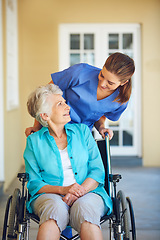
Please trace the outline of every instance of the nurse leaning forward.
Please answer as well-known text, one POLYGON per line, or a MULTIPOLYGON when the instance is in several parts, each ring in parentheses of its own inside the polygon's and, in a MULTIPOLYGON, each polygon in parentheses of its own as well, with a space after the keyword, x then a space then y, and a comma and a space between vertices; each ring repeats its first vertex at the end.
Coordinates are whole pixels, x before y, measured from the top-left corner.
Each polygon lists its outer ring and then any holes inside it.
MULTIPOLYGON (((66 102, 71 108, 70 117, 71 115, 71 123, 83 123, 87 125, 91 130, 94 125, 103 138, 105 134, 108 131, 110 139, 113 137, 113 133, 111 129, 105 128, 105 119, 108 118, 109 120, 116 121, 118 120, 123 112, 127 107, 129 99, 131 94, 132 86, 131 78, 135 70, 134 61, 128 56, 124 54, 118 52, 109 56, 104 65, 102 69, 83 63, 77 64, 70 67, 62 71, 51 74, 52 80, 50 83, 58 85, 63 92, 63 97, 65 98, 66 102)), ((41 127, 39 122, 35 121, 34 126, 27 128, 25 132, 27 136, 34 132, 38 131, 41 127)))

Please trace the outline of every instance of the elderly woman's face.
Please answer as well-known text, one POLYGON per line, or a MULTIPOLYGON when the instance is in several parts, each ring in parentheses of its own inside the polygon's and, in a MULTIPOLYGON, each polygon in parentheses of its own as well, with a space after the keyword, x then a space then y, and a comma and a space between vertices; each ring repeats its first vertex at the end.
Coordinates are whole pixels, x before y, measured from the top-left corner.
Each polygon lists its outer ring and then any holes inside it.
POLYGON ((49 118, 50 118, 51 121, 55 124, 65 124, 69 122, 71 120, 70 115, 70 108, 66 103, 65 99, 60 95, 59 94, 55 95, 53 94, 49 99, 53 105, 52 106, 52 112, 49 118))

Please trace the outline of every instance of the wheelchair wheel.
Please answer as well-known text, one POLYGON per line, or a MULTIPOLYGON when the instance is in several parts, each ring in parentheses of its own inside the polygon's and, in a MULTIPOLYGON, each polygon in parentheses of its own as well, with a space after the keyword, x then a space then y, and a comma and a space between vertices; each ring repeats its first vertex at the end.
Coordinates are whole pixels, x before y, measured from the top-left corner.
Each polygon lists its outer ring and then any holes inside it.
POLYGON ((135 221, 133 208, 132 203, 129 197, 126 197, 127 203, 129 209, 130 217, 130 226, 131 238, 129 239, 136 240, 136 232, 135 221))
POLYGON ((6 240, 7 229, 8 223, 8 218, 10 206, 11 204, 12 196, 10 196, 7 201, 5 213, 4 222, 3 227, 2 240, 6 240))
POLYGON ((15 190, 12 197, 11 205, 9 213, 9 223, 8 227, 7 240, 10 240, 17 239, 18 223, 18 217, 19 209, 20 199, 21 193, 19 189, 15 189, 15 190))
POLYGON ((121 190, 117 193, 117 197, 119 200, 119 205, 120 203, 119 208, 120 219, 121 225, 121 231, 124 235, 124 240, 128 240, 132 239, 130 237, 129 222, 129 216, 128 212, 126 199, 124 194, 121 190))

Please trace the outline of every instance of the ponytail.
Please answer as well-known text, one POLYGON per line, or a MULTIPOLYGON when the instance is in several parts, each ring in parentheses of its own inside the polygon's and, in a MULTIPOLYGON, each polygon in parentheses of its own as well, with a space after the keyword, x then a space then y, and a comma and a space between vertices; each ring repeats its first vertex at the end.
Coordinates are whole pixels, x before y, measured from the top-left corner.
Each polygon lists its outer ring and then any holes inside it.
POLYGON ((127 83, 123 84, 125 85, 119 87, 119 93, 117 97, 116 97, 114 101, 118 102, 122 104, 128 102, 130 98, 132 90, 132 83, 130 78, 127 83))
POLYGON ((109 71, 117 76, 122 84, 124 83, 124 85, 123 86, 119 86, 119 93, 117 97, 113 100, 122 104, 127 102, 129 99, 131 95, 132 89, 132 84, 131 77, 133 74, 135 70, 135 67, 133 59, 126 55, 118 52, 116 52, 108 57, 104 65, 105 68, 109 71))

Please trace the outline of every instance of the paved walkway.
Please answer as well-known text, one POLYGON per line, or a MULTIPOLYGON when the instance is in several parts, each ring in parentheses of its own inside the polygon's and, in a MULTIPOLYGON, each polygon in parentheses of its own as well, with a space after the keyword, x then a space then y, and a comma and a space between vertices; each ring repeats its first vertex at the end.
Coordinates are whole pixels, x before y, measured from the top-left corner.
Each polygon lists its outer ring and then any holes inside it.
MULTIPOLYGON (((122 180, 118 184, 118 188, 124 191, 125 195, 130 197, 133 204, 136 222, 137 236, 137 240, 160 240, 160 168, 146 168, 140 167, 120 168, 113 168, 113 173, 118 173, 122 175, 122 180)), ((5 205, 9 194, 12 194, 15 188, 21 186, 16 178, 10 187, 3 197, 0 198, 0 239, 2 235, 2 229, 4 217, 5 205)), ((32 222, 30 232, 30 239, 32 240, 36 239, 36 237, 38 226, 32 222)), ((107 231, 108 225, 106 222, 103 226, 103 235, 105 240, 109 239, 107 236, 107 231)))

